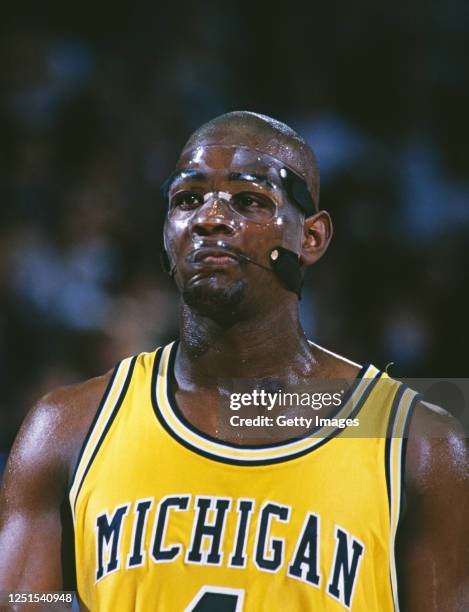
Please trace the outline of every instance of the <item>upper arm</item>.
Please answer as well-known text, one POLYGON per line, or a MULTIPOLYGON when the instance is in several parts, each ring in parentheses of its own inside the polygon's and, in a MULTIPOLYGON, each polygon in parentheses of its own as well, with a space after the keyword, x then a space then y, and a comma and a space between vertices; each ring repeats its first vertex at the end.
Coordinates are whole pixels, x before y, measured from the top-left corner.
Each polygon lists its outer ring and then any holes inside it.
POLYGON ((0 590, 60 590, 63 585, 62 555, 67 536, 62 527, 63 517, 62 508, 68 503, 67 496, 69 481, 82 444, 105 388, 111 378, 109 374, 68 388, 60 389, 50 394, 31 411, 22 426, 13 447, 6 467, 0 499, 0 590))
POLYGON ((424 405, 419 405, 412 421, 408 442, 406 466, 406 507, 398 535, 398 561, 399 591, 404 610, 425 610, 429 612, 455 612, 469 609, 469 451, 467 437, 455 419, 448 415, 432 413, 424 405))
POLYGON ((61 534, 60 507, 66 488, 66 467, 63 461, 63 442, 60 436, 60 420, 59 408, 46 402, 35 407, 26 419, 14 444, 6 467, 0 500, 0 589, 43 590, 59 590, 62 584, 61 561, 61 534))

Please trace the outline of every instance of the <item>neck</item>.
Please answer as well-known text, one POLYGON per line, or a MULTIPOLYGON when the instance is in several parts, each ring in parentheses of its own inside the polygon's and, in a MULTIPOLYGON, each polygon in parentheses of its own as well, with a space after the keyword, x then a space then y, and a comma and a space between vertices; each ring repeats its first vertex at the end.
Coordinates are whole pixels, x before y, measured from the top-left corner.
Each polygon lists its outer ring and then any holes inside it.
POLYGON ((176 362, 176 376, 180 385, 188 389, 192 387, 218 387, 221 379, 243 378, 248 379, 267 377, 292 380, 311 376, 317 365, 312 348, 306 338, 299 319, 297 298, 293 296, 259 316, 223 323, 200 315, 185 304, 182 305, 180 316, 180 342, 176 362))

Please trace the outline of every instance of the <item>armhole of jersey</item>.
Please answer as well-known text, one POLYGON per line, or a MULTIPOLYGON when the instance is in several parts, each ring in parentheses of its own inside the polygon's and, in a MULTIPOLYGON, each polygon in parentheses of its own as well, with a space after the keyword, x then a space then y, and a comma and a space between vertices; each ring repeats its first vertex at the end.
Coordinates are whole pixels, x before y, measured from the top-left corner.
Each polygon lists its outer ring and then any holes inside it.
POLYGON ((62 533, 61 544, 62 588, 66 591, 77 591, 76 567, 75 560, 75 544, 73 524, 70 505, 66 494, 62 502, 60 508, 60 517, 62 533))
POLYGON ((402 512, 405 482, 405 461, 409 428, 414 408, 421 396, 417 392, 412 390, 401 383, 396 392, 391 408, 386 436, 385 451, 385 466, 390 518, 390 540, 389 544, 390 556, 390 579, 395 612, 399 612, 398 590, 395 551, 397 529, 402 512))
POLYGON ((128 389, 137 357, 135 356, 123 360, 116 366, 83 443, 79 454, 69 490, 69 501, 74 525, 75 527, 75 510, 78 496, 86 476, 97 453, 122 403, 128 389))

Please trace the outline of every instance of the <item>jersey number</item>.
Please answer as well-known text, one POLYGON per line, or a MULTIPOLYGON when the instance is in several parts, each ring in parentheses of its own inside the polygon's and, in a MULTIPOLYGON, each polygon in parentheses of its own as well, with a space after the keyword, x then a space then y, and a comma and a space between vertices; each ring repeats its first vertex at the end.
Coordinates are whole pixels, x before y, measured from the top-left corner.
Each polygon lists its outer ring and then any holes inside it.
POLYGON ((214 586, 204 586, 199 591, 187 607, 184 612, 242 612, 243 607, 244 593, 244 589, 236 589, 214 586))

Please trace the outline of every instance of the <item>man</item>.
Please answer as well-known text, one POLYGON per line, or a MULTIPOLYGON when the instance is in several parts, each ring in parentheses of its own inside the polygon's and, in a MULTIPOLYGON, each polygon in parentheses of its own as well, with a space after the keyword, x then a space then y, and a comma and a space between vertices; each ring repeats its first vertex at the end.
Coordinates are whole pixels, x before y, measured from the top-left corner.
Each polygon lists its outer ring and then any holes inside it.
MULTIPOLYGON (((421 610, 442 612, 469 609, 469 475, 464 435, 452 417, 418 402, 418 395, 369 366, 361 367, 306 340, 298 319, 298 302, 304 268, 315 263, 325 253, 333 231, 328 213, 318 209, 318 171, 312 151, 288 126, 255 113, 235 112, 217 118, 200 128, 188 141, 166 186, 168 209, 165 231, 166 264, 180 291, 180 340, 150 353, 123 360, 111 374, 48 394, 28 416, 13 447, 3 487, 0 541, 0 590, 61 590, 65 579, 63 501, 70 505, 73 521, 78 594, 83 609, 106 610, 286 611, 291 610, 421 610), (340 380, 347 383, 338 409, 326 401, 316 415, 331 419, 319 430, 301 425, 302 405, 284 409, 293 427, 238 427, 225 403, 232 389, 260 391, 259 381, 283 391, 301 388, 317 389, 318 380, 327 381, 335 391, 340 380), (357 420, 370 424, 374 435, 354 437, 348 433, 357 420), (405 463, 405 483, 400 480, 405 463)), ((261 405, 246 414, 251 417, 267 414, 261 405)))

